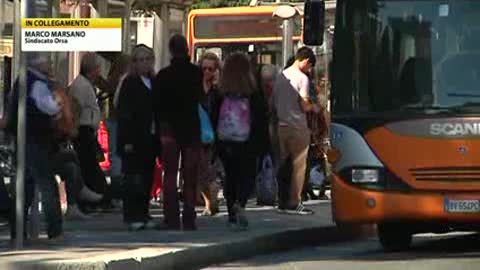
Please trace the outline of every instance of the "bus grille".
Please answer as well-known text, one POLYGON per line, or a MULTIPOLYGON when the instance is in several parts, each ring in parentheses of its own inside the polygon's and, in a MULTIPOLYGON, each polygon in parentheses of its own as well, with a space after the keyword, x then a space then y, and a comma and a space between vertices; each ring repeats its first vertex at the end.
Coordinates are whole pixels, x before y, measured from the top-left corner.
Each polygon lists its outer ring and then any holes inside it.
POLYGON ((409 170, 412 175, 416 181, 423 181, 446 182, 480 182, 480 167, 425 167, 423 168, 415 168, 409 170))

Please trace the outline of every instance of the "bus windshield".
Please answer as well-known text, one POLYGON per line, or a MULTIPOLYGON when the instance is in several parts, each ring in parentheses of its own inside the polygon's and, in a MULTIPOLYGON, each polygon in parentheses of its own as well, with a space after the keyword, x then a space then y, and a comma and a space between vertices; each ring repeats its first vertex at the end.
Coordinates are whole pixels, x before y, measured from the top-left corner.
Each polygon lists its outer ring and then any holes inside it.
POLYGON ((418 110, 435 108, 452 109, 470 108, 466 112, 480 113, 480 16, 480 1, 470 0, 433 0, 429 1, 399 0, 386 0, 368 1, 346 0, 337 2, 337 18, 332 79, 332 105, 335 113, 350 113, 355 112, 374 113, 390 111, 399 112, 413 109, 418 110))
MULTIPOLYGON (((253 7, 237 7, 215 8, 192 10, 189 15, 188 26, 188 32, 190 52, 194 61, 198 60, 199 56, 207 50, 215 52, 222 58, 231 53, 237 51, 248 53, 254 59, 259 63, 268 64, 277 64, 281 62, 282 56, 282 20, 273 16, 276 6, 257 6, 253 7)), ((301 39, 302 29, 302 17, 298 13, 291 21, 294 48, 296 48, 301 39)))
MULTIPOLYGON (((271 14, 247 14, 243 15, 219 15, 197 16, 194 22, 195 26, 195 30, 194 34, 197 39, 235 38, 263 38, 280 37, 282 33, 280 26, 280 21, 273 19, 271 14)), ((299 16, 297 16, 294 21, 294 36, 299 36, 301 29, 301 21, 299 16)))

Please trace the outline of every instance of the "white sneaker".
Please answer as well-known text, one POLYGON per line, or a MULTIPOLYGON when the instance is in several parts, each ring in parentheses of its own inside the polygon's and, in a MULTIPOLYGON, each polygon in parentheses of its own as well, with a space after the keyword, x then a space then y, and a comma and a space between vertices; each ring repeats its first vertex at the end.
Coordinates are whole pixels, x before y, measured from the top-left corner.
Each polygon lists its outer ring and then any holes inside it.
POLYGON ((121 209, 123 208, 123 201, 120 199, 112 199, 112 201, 111 201, 114 208, 121 209))
POLYGON ((87 202, 95 203, 100 201, 103 199, 103 195, 101 194, 99 194, 91 190, 86 186, 84 186, 80 192, 77 199, 87 202))
POLYGON ((287 214, 296 215, 313 215, 314 213, 314 211, 310 209, 305 207, 304 205, 300 203, 295 207, 285 209, 287 214))
POLYGON ((87 220, 92 218, 91 216, 87 215, 81 211, 78 207, 78 205, 74 204, 76 205, 69 205, 66 212, 65 217, 66 219, 71 220, 87 220))
POLYGON ((145 223, 141 222, 131 222, 133 223, 128 223, 128 227, 129 231, 139 231, 144 229, 145 227, 145 223))
POLYGON ((144 223, 145 230, 146 229, 150 230, 158 228, 160 225, 159 223, 151 220, 150 220, 144 223))

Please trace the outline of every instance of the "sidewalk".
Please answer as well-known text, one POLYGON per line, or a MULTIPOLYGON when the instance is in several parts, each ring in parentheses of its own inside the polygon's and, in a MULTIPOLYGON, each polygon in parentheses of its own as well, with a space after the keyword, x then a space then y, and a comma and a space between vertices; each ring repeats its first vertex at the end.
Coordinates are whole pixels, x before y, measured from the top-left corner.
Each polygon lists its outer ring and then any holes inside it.
MULTIPOLYGON (((201 217, 197 219, 198 231, 191 232, 177 231, 154 231, 128 232, 123 224, 120 213, 98 214, 93 220, 77 222, 65 222, 66 240, 60 244, 48 243, 44 236, 20 251, 12 250, 7 248, 8 231, 4 230, 0 232, 0 240, 3 246, 0 252, 0 270, 19 269, 25 270, 34 269, 85 269, 94 270, 113 269, 117 270, 156 269, 193 269, 210 264, 248 257, 262 253, 266 253, 326 241, 336 241, 346 237, 337 233, 331 220, 330 202, 310 202, 310 207, 316 212, 313 216, 298 216, 279 214, 271 207, 249 207, 247 211, 250 222, 250 229, 245 232, 231 232, 226 225, 225 208, 219 216, 211 217, 201 217)), ((162 221, 160 208, 151 212, 158 221, 162 221)))

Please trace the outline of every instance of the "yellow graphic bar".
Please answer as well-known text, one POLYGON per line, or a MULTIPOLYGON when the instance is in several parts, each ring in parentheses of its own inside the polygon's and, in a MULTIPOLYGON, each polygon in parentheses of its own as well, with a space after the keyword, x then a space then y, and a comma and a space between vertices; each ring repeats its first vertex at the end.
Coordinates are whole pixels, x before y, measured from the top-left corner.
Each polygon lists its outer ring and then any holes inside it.
POLYGON ((122 28, 122 18, 84 18, 80 19, 74 18, 22 18, 22 28, 122 28))

